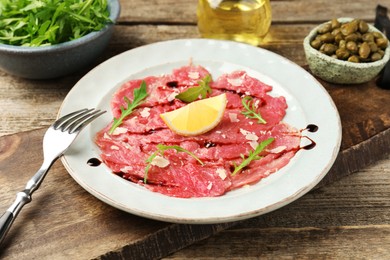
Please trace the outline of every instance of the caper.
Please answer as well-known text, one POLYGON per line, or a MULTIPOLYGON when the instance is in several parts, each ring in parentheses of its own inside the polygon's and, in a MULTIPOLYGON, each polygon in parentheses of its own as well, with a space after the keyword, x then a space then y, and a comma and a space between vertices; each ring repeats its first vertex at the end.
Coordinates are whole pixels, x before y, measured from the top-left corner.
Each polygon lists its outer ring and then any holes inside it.
POLYGON ((382 59, 382 55, 377 52, 373 53, 371 56, 371 60, 373 61, 377 61, 381 59, 382 59))
POLYGON ((383 35, 381 33, 377 32, 372 32, 372 33, 374 37, 374 38, 378 39, 379 38, 383 38, 383 35))
POLYGON ((331 29, 334 29, 332 30, 340 28, 341 24, 338 20, 334 18, 334 19, 331 20, 331 29))
POLYGON ((324 34, 323 33, 320 37, 320 40, 325 43, 329 43, 334 42, 335 38, 335 36, 328 32, 324 34))
POLYGON ((373 34, 373 33, 368 32, 368 33, 363 34, 362 36, 362 40, 366 42, 373 42, 375 38, 373 34))
POLYGON ((346 60, 350 56, 350 52, 346 49, 344 48, 340 48, 336 50, 336 55, 338 59, 346 60))
POLYGON ((346 41, 345 40, 341 40, 339 43, 339 48, 345 49, 346 47, 346 41))
POLYGON ((356 20, 354 20, 348 23, 342 24, 341 29, 342 34, 346 36, 357 31, 358 29, 358 22, 357 24, 356 20))
POLYGON ((325 24, 321 27, 319 28, 317 32, 320 34, 324 34, 331 31, 332 28, 330 23, 327 23, 325 24))
POLYGON ((318 50, 318 48, 319 50, 322 44, 322 41, 319 39, 315 39, 311 42, 311 46, 316 49, 318 50))
POLYGON ((322 52, 328 55, 331 55, 335 53, 337 49, 337 48, 334 44, 328 43, 326 43, 322 46, 324 46, 322 51, 324 51, 322 52))
POLYGON ((359 48, 359 56, 364 59, 368 58, 370 54, 371 50, 367 42, 363 42, 359 48))
POLYGON ((369 27, 367 23, 363 21, 359 21, 359 26, 358 24, 359 32, 360 32, 364 34, 364 33, 368 32, 369 27))
POLYGON ((368 42, 368 44, 372 53, 373 53, 378 51, 378 47, 376 43, 374 42, 368 42))
POLYGON ((379 48, 384 49, 388 46, 388 40, 385 38, 378 38, 377 40, 376 38, 376 43, 379 48))
POLYGON ((341 33, 341 29, 340 28, 336 28, 332 30, 331 33, 331 34, 336 36, 337 34, 341 33))
POLYGON ((357 46, 356 42, 350 41, 346 43, 346 48, 352 53, 357 53, 358 51, 358 44, 357 46))
POLYGON ((340 43, 340 41, 344 40, 344 39, 343 35, 339 32, 336 36, 335 34, 335 41, 336 43, 340 43))
POLYGON ((349 57, 348 60, 348 61, 356 63, 360 63, 358 62, 360 61, 358 56, 354 55, 353 55, 349 57))
POLYGON ((352 33, 350 34, 345 36, 345 40, 348 41, 352 41, 356 42, 358 39, 359 38, 357 33, 352 33))

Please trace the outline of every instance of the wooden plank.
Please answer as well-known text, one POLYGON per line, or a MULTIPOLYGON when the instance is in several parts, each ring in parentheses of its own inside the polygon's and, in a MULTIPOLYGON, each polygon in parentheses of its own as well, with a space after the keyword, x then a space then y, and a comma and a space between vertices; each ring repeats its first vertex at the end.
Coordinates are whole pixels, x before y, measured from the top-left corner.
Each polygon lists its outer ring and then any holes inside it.
MULTIPOLYGON (((355 17, 369 21, 373 21, 375 16, 375 9, 378 4, 390 6, 390 0, 382 1, 378 0, 359 2, 352 0, 339 1, 335 0, 330 0, 325 2, 322 0, 314 0, 310 1, 300 0, 287 0, 279 1, 271 0, 272 13, 273 17, 273 23, 305 23, 309 21, 312 23, 316 23, 328 20, 332 18, 344 17, 347 13, 349 17, 355 17)), ((181 0, 183 1, 167 0, 163 1, 121 0, 122 12, 119 22, 129 24, 143 24, 147 23, 156 24, 191 24, 195 25, 197 20, 196 14, 197 0, 181 0), (153 6, 153 15, 150 15, 151 6, 153 6)))
POLYGON ((292 203, 285 207, 260 217, 245 221, 206 240, 202 241, 169 256, 163 259, 184 259, 188 258, 207 259, 212 259, 217 251, 220 258, 239 259, 359 259, 390 259, 390 253, 390 200, 390 158, 388 155, 385 160, 332 184, 309 193, 297 201, 292 203))

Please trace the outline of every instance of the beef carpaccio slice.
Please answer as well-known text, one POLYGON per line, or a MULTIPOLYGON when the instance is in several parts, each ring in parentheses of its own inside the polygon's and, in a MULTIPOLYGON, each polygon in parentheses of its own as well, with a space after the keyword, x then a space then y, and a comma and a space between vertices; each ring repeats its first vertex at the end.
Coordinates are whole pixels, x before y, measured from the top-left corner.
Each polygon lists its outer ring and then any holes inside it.
POLYGON ((150 190, 170 196, 183 198, 220 196, 229 191, 248 185, 254 184, 285 166, 300 148, 301 132, 283 122, 287 107, 285 97, 274 97, 269 94, 272 87, 250 76, 244 71, 236 71, 224 74, 210 83, 212 90, 212 97, 226 92, 228 102, 222 121, 212 130, 201 135, 188 137, 181 136, 171 131, 160 118, 160 114, 169 111, 182 107, 186 104, 175 98, 177 94, 197 85, 206 76, 210 74, 203 66, 188 65, 175 69, 169 74, 158 76, 152 76, 142 79, 131 80, 123 84, 112 97, 111 106, 114 117, 119 117, 121 112, 120 107, 125 105, 124 96, 133 100, 133 90, 139 87, 143 79, 146 83, 148 96, 144 102, 111 134, 109 132, 112 122, 98 133, 95 140, 101 151, 101 159, 114 173, 130 181, 143 185, 150 190), (194 158, 186 153, 178 152, 173 149, 164 152, 164 159, 167 165, 162 166, 152 165, 149 170, 146 184, 144 178, 147 158, 156 151, 158 144, 171 145, 177 145, 195 154, 203 163, 203 166, 194 158), (257 144, 271 137, 275 139, 261 154, 261 159, 255 160, 238 173, 232 176, 235 166, 240 164, 245 157, 256 148, 257 144), (249 95, 253 98, 253 103, 267 123, 263 124, 242 114, 243 109, 242 98, 249 95))

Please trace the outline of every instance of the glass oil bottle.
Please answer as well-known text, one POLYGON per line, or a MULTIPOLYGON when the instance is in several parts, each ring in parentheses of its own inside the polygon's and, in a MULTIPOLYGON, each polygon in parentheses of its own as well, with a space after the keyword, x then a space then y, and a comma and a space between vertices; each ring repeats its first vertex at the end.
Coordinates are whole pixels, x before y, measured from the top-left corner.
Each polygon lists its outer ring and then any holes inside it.
POLYGON ((231 40, 242 42, 254 45, 258 45, 261 43, 268 32, 270 27, 272 18, 270 0, 199 0, 197 9, 198 23, 198 29, 202 37, 218 39, 231 40))

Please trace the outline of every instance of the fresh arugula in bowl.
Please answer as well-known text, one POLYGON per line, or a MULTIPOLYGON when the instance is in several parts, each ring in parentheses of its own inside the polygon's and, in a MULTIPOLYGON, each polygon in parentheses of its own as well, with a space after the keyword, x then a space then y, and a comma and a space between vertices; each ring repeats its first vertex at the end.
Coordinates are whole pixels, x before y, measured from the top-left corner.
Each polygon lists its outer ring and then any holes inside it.
POLYGON ((74 0, 0 0, 0 43, 9 45, 24 46, 47 46, 69 41, 79 38, 91 32, 100 30, 110 23, 109 13, 107 0, 88 0, 84 1, 74 0))

